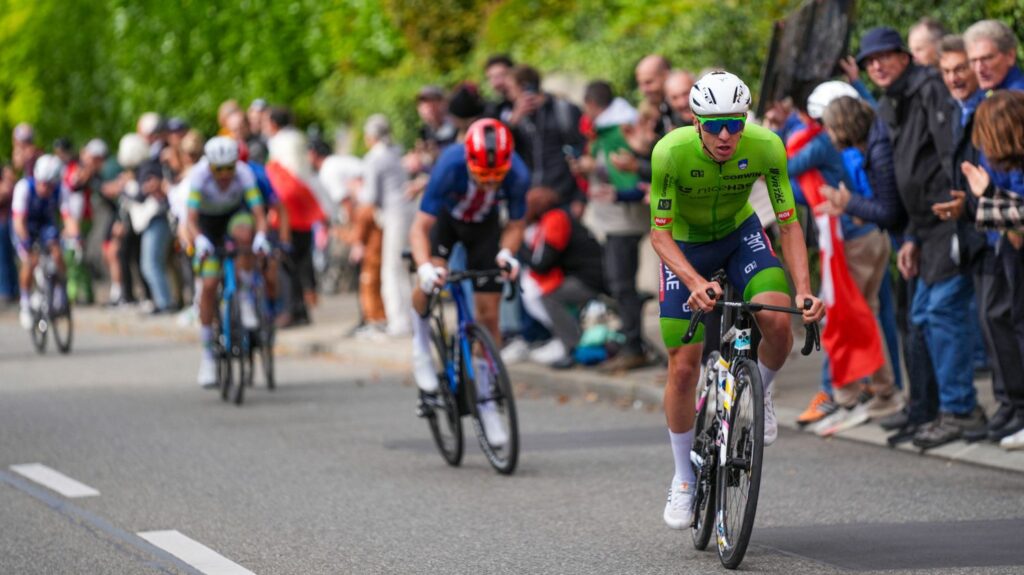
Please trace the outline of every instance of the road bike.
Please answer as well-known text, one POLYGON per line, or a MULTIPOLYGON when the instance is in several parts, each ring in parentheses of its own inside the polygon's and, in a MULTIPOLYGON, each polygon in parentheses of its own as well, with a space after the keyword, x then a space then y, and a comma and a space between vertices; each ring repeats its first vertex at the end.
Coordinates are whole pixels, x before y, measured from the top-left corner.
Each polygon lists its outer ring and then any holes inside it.
MULTIPOLYGON (((693 447, 690 455, 696 478, 691 529, 693 544, 697 550, 705 550, 712 534, 716 535, 719 558, 727 569, 736 569, 742 561, 752 533, 758 500, 764 445, 764 392, 756 355, 760 334, 753 314, 760 311, 772 311, 800 315, 804 310, 735 300, 736 295, 722 272, 711 278, 725 288, 723 298, 714 304, 722 314, 720 326, 729 328, 721 335, 718 348, 707 357, 698 383, 693 447)), ((805 342, 801 352, 805 356, 821 346, 818 323, 805 324, 805 342)), ((684 345, 692 340, 704 314, 699 309, 693 315, 690 326, 683 338, 684 345)), ((811 299, 803 301, 804 309, 810 309, 811 299)), ((715 297, 710 289, 707 295, 715 297)))
POLYGON ((30 306, 32 317, 32 323, 30 331, 32 341, 38 353, 45 353, 48 335, 52 332, 54 341, 60 353, 66 354, 70 352, 73 335, 73 325, 71 307, 67 292, 66 279, 58 275, 56 263, 46 248, 39 251, 39 259, 33 271, 33 282, 30 297, 30 306))
MULTIPOLYGON (((469 302, 461 283, 465 280, 483 280, 502 276, 503 270, 450 272, 444 290, 434 289, 423 317, 430 318, 432 361, 438 380, 438 392, 434 394, 420 393, 420 415, 427 419, 435 442, 445 462, 457 467, 461 462, 464 451, 462 421, 464 415, 471 415, 479 444, 493 468, 503 474, 512 474, 517 464, 519 448, 518 422, 515 401, 507 371, 499 352, 486 328, 475 323, 469 302), (492 409, 498 413, 509 437, 503 445, 494 445, 487 437, 480 418, 481 411, 492 409), (445 320, 443 294, 447 294, 456 307, 458 325, 451 331, 445 320)), ((506 300, 515 295, 513 284, 506 282, 506 300)))

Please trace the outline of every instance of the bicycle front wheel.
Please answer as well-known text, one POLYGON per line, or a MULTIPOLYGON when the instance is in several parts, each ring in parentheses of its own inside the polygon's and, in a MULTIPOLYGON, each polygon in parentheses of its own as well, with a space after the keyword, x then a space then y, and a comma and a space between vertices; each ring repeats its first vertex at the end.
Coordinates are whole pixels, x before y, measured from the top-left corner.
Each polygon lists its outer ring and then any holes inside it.
POLYGON ((435 318, 435 326, 431 334, 431 353, 432 365, 437 378, 438 391, 436 395, 424 397, 425 407, 429 410, 427 417, 433 439, 442 456, 450 466, 459 466, 464 452, 463 429, 457 399, 451 387, 449 375, 449 354, 442 338, 439 321, 435 318))
POLYGON ((472 414, 479 443, 492 467, 501 474, 512 474, 517 464, 519 444, 517 412, 513 392, 505 366, 497 349, 486 329, 476 324, 467 327, 466 335, 472 356, 463 358, 462 371, 468 405, 472 414), (473 370, 467 369, 471 359, 473 370))
POLYGON ((46 349, 47 341, 47 333, 49 330, 49 323, 45 315, 38 310, 32 310, 32 325, 30 331, 31 338, 35 349, 40 354, 44 354, 46 349))
POLYGON ((49 308, 49 326, 52 331, 55 343, 59 351, 64 354, 69 353, 72 345, 73 329, 71 306, 67 293, 66 286, 63 287, 64 299, 62 305, 58 306, 52 293, 49 308))
POLYGON ((705 363, 697 388, 697 405, 691 461, 696 479, 693 516, 694 520, 691 533, 694 549, 704 550, 708 544, 713 530, 714 518, 717 463, 717 454, 716 441, 718 433, 718 423, 716 418, 717 376, 716 364, 720 357, 719 352, 713 351, 705 363))
POLYGON ((736 381, 729 418, 729 428, 725 463, 720 465, 718 476, 718 549, 721 562, 727 569, 736 569, 742 561, 748 545, 755 520, 759 491, 764 443, 764 402, 762 381, 756 363, 743 357, 735 362, 731 371, 736 381))

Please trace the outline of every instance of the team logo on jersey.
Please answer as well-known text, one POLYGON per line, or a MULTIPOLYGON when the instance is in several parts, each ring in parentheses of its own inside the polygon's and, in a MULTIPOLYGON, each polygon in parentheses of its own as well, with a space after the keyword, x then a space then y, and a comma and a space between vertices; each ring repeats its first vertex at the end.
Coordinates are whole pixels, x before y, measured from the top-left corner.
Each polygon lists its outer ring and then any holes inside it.
POLYGON ((691 170, 690 175, 691 177, 700 178, 704 177, 704 173, 703 170, 691 170))
POLYGON ((654 222, 656 226, 666 226, 672 223, 673 218, 669 217, 655 217, 654 222))
POLYGON ((777 219, 780 221, 785 221, 791 218, 793 214, 793 209, 790 209, 777 213, 777 219))
POLYGON ((746 170, 748 166, 748 159, 740 159, 738 163, 738 168, 741 170, 746 170))
POLYGON ((672 207, 672 199, 660 199, 657 206, 659 210, 670 210, 672 207))

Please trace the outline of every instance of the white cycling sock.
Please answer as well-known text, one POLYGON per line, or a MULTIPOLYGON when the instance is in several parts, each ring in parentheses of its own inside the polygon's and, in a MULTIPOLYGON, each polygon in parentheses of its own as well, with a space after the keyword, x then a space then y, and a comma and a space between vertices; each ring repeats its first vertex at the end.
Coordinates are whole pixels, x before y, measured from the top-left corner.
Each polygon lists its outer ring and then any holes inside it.
POLYGON ((23 308, 28 308, 30 305, 30 296, 24 289, 20 295, 20 306, 23 308))
POLYGON ((109 298, 111 302, 116 302, 121 299, 122 295, 121 285, 118 283, 114 283, 110 285, 109 298))
POLYGON ((431 344, 430 340, 431 334, 431 330, 429 317, 427 318, 420 317, 419 313, 414 313, 413 322, 413 345, 415 354, 421 354, 428 357, 431 353, 430 348, 431 344))
POLYGON ((200 328, 200 340, 204 355, 212 356, 213 330, 212 326, 202 325, 200 328))
POLYGON ((758 366, 763 384, 763 388, 767 391, 771 391, 771 386, 774 380, 777 370, 773 370, 767 367, 758 359, 758 366))
MULTIPOLYGON (((474 358, 474 374, 476 377, 476 383, 478 396, 478 400, 491 397, 492 391, 492 375, 487 361, 483 358, 474 358)), ((495 407, 494 401, 487 401, 478 405, 482 411, 493 411, 495 407)))
POLYGON ((690 454, 694 438, 694 430, 692 429, 683 433, 675 433, 669 430, 670 439, 675 463, 675 468, 674 485, 682 482, 691 483, 695 482, 695 477, 690 459, 690 454))

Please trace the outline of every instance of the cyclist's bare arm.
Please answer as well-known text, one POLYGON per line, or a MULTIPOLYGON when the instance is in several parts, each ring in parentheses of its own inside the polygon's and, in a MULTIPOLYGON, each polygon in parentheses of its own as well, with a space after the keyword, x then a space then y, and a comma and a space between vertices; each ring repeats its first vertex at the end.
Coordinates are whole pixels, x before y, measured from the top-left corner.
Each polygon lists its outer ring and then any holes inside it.
POLYGON ((501 248, 506 249, 513 254, 517 253, 522 243, 525 231, 525 218, 518 220, 512 220, 506 223, 502 234, 501 243, 501 248))
POLYGON ((430 232, 436 221, 436 217, 422 211, 418 211, 410 231, 410 245, 413 258, 417 267, 425 263, 431 262, 431 249, 429 236, 430 232))
POLYGON ((251 208, 256 232, 260 232, 267 233, 267 221, 264 206, 259 205, 251 208))
POLYGON ((190 243, 194 243, 196 237, 202 234, 199 227, 199 211, 193 208, 189 208, 187 212, 186 225, 187 233, 190 243))
POLYGON ((722 288, 716 283, 702 277, 688 261, 676 242, 670 230, 652 229, 651 234, 652 245, 664 264, 684 283, 691 292, 690 305, 707 312, 713 309, 714 302, 706 293, 707 289, 712 289, 717 299, 722 296, 722 288))
POLYGON ((820 320, 824 315, 825 310, 822 302, 816 297, 811 290, 805 239, 799 223, 793 222, 779 225, 780 233, 780 241, 785 263, 793 279, 796 290, 796 301, 798 306, 802 307, 804 299, 812 299, 812 306, 810 310, 805 310, 803 317, 805 323, 820 320))

